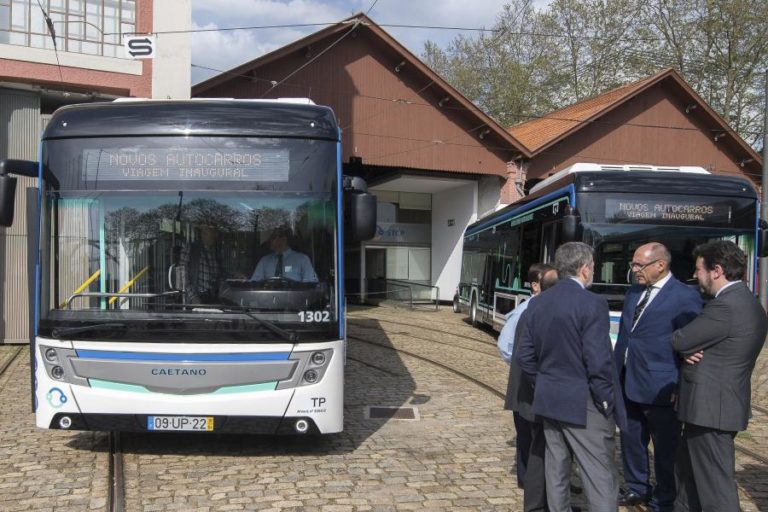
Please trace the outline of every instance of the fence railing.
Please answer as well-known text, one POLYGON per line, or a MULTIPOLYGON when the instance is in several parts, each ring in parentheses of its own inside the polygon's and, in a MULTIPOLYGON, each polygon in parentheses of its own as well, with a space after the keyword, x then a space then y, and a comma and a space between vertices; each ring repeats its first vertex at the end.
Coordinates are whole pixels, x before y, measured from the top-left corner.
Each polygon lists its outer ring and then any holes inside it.
POLYGON ((377 304, 385 301, 412 309, 425 306, 432 307, 439 310, 439 287, 408 281, 388 279, 384 280, 368 280, 365 294, 355 293, 345 294, 352 299, 357 298, 364 302, 377 304))

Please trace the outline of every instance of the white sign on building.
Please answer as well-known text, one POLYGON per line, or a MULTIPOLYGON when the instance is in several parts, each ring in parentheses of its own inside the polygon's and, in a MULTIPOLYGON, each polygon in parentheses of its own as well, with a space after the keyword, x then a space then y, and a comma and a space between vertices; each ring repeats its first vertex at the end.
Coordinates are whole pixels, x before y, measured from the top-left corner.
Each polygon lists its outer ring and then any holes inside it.
POLYGON ((123 42, 126 58, 139 59, 153 59, 155 56, 155 37, 146 35, 134 35, 132 36, 125 36, 123 42))

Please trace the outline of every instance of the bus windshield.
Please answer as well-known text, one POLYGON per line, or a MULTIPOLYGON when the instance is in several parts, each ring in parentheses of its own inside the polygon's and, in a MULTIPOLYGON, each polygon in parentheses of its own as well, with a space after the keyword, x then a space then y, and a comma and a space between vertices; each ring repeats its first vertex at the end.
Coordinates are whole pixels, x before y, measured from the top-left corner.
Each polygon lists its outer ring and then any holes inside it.
POLYGON ((218 137, 156 137, 152 138, 77 139, 46 141, 43 162, 57 179, 60 187, 44 191, 42 212, 40 334, 56 338, 106 340, 184 342, 294 342, 339 339, 336 279, 338 231, 336 147, 332 141, 218 137))

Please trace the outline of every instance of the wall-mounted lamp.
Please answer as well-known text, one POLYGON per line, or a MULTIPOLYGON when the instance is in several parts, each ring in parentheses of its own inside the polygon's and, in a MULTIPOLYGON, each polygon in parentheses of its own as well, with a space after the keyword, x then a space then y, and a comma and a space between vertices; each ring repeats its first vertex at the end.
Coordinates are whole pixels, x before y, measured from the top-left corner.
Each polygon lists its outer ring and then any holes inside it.
POLYGON ((490 133, 490 129, 488 129, 486 128, 480 132, 479 137, 480 139, 484 139, 486 135, 487 135, 490 133))
POLYGON ((694 104, 690 104, 685 107, 685 113, 687 114, 696 109, 698 105, 694 104))
POLYGON ((438 106, 441 107, 442 107, 451 100, 450 99, 449 97, 444 97, 438 102, 438 106))
POLYGON ((720 132, 716 134, 715 134, 713 138, 714 142, 718 142, 717 141, 725 136, 725 134, 724 132, 720 132))
POLYGON ((751 158, 744 158, 746 159, 742 159, 739 163, 739 166, 743 168, 748 163, 752 162, 754 160, 751 158))
POLYGON ((399 73, 401 69, 406 63, 405 61, 401 61, 394 69, 395 73, 399 73))

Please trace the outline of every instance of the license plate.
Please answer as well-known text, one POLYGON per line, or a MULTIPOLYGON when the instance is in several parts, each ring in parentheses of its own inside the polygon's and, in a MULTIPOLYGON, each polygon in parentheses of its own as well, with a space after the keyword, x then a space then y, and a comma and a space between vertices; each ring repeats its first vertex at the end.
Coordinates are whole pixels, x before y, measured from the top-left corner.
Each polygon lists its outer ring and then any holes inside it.
POLYGON ((214 431, 214 418, 209 416, 148 416, 147 421, 147 426, 148 430, 159 431, 214 431))

